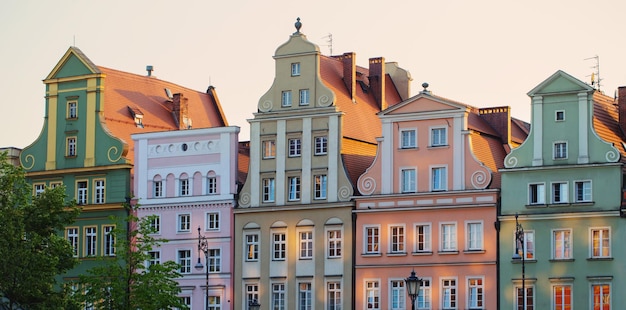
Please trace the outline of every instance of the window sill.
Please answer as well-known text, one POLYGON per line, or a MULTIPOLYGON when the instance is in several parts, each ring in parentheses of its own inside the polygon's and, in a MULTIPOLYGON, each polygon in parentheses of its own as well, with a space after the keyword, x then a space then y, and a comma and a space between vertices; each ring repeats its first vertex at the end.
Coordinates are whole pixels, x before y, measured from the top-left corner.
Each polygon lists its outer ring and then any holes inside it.
MULTIPOLYGON (((522 263, 522 259, 513 259, 510 261, 514 264, 520 264, 522 263)), ((538 261, 535 259, 528 259, 524 260, 524 263, 535 263, 538 261)))
POLYGON ((366 257, 380 257, 382 256, 381 253, 362 253, 361 256, 366 257))
POLYGON ((450 146, 446 144, 447 145, 432 145, 428 146, 428 149, 436 149, 447 148, 450 146))
POLYGON ((592 258, 587 258, 587 261, 612 261, 613 259, 613 257, 590 257, 592 258))
POLYGON ((407 256, 407 253, 405 252, 390 252, 386 253, 386 256, 395 257, 403 256, 407 256))
POLYGON ((487 252, 483 249, 479 249, 481 250, 464 250, 463 253, 466 254, 483 254, 487 252))
POLYGON ((449 251, 439 251, 438 254, 441 255, 458 255, 460 251, 456 250, 451 251, 453 250, 449 251))
POLYGON ((402 147, 398 148, 399 151, 410 150, 419 150, 419 147, 415 146, 413 147, 402 147))
POLYGON ((573 262, 576 260, 572 258, 567 258, 565 259, 551 259, 548 261, 553 262, 573 262))
POLYGON ((433 255, 433 252, 431 251, 425 251, 421 252, 412 252, 412 255, 415 256, 429 256, 433 255))

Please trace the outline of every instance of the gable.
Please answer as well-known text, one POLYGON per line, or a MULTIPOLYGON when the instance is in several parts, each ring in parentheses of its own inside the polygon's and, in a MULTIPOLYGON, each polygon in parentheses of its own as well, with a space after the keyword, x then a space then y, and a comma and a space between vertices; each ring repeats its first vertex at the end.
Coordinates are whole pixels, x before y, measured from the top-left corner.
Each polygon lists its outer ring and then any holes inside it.
POLYGON ((595 90, 590 86, 570 75, 560 70, 559 70, 530 91, 528 93, 529 96, 533 96, 538 95, 556 93, 554 92, 564 93, 570 92, 591 91, 595 90))
POLYGON ((99 69, 76 47, 70 47, 65 54, 46 78, 46 80, 85 75, 96 73, 100 73, 99 69))
POLYGON ((381 112, 381 115, 385 115, 387 116, 405 114, 416 113, 450 111, 464 111, 467 107, 453 103, 444 101, 435 97, 419 95, 415 97, 391 107, 385 111, 381 112))

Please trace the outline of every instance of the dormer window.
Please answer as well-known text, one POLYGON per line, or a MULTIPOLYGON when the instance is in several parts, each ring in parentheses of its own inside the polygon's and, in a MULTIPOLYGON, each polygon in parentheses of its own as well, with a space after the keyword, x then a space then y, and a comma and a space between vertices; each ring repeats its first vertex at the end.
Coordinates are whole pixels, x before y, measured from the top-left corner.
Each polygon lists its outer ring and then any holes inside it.
POLYGON ((561 110, 555 112, 555 121, 564 121, 565 119, 565 111, 561 110))
POLYGON ((292 63, 291 66, 291 76, 300 76, 300 63, 292 63))
POLYGON ((137 127, 141 128, 145 127, 143 125, 142 119, 143 121, 143 113, 137 108, 132 108, 129 106, 128 105, 128 109, 131 115, 132 116, 137 127))
POLYGON ((70 119, 77 119, 77 101, 69 101, 67 104, 67 118, 70 119))

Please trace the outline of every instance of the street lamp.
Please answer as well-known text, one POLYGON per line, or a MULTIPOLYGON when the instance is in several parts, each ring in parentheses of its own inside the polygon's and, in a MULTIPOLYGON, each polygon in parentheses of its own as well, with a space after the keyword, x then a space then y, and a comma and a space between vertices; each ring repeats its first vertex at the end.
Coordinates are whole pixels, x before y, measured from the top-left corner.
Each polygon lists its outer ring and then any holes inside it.
POLYGON ((405 281, 407 289, 408 294, 411 300, 411 310, 415 310, 415 301, 419 295, 420 287, 422 283, 422 279, 419 279, 416 275, 414 269, 411 272, 411 273, 410 277, 406 278, 405 281))
POLYGON ((260 305, 257 300, 258 299, 254 299, 251 301, 249 301, 248 308, 250 310, 258 310, 260 309, 260 305))
POLYGON ((518 221, 518 213, 515 214, 516 228, 515 232, 516 248, 515 252, 512 258, 514 260, 519 260, 521 257, 522 265, 522 303, 523 307, 522 309, 526 310, 526 302, 525 279, 525 259, 526 255, 525 253, 524 234, 524 230, 522 226, 518 221), (521 244, 521 254, 520 256, 519 247, 521 244))
POLYGON ((209 250, 208 239, 204 236, 201 235, 201 229, 199 225, 198 230, 198 260, 196 266, 195 264, 195 269, 202 270, 204 267, 201 262, 200 255, 200 251, 204 252, 205 258, 206 267, 206 271, 205 276, 206 276, 205 299, 205 309, 209 310, 209 250))

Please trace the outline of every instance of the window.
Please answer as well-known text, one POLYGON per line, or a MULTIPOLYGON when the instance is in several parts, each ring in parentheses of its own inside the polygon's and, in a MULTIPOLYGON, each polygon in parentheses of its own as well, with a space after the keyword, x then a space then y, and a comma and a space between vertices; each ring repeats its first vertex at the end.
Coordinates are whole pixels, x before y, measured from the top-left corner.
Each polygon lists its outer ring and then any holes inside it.
POLYGON ((273 233, 272 236, 272 243, 273 241, 272 250, 272 259, 275 261, 284 261, 286 258, 286 234, 283 232, 279 232, 277 233, 273 233))
POLYGON ((300 200, 300 177, 290 177, 288 178, 289 188, 289 198, 288 196, 289 201, 296 201, 300 200))
POLYGON ((555 111, 555 121, 564 121, 565 119, 565 111, 561 110, 557 111, 555 111))
POLYGON ((220 224, 219 213, 217 212, 208 212, 210 213, 206 213, 206 222, 205 226, 207 231, 215 230, 219 230, 220 228, 220 224))
POLYGON ((389 251, 392 253, 405 253, 405 246, 404 242, 405 242, 404 226, 390 226, 389 231, 389 238, 390 238, 389 242, 390 246, 389 251))
POLYGON ((416 305, 417 309, 431 309, 431 280, 429 279, 422 279, 422 283, 420 289, 418 297, 416 300, 416 305))
POLYGON ((406 303, 405 297, 407 293, 404 287, 405 283, 404 280, 391 280, 390 283, 391 298, 390 302, 391 306, 390 308, 392 309, 405 310, 407 302, 406 303))
POLYGON ((572 247, 571 234, 571 229, 557 229, 552 231, 553 237, 553 252, 552 259, 572 259, 571 245, 572 247))
POLYGON ((114 230, 114 226, 104 226, 104 255, 107 256, 115 256, 115 235, 113 231, 114 230))
POLYGON ((555 142, 554 145, 554 159, 567 159, 567 143, 565 142, 555 142))
POLYGON ((285 310, 286 308, 286 297, 285 284, 283 283, 273 283, 272 286, 272 301, 271 309, 276 310, 285 310))
POLYGON ((190 232, 191 219, 191 215, 189 214, 179 214, 178 216, 177 231, 180 232, 190 232))
POLYGON ((87 204, 88 185, 87 181, 81 181, 77 182, 77 202, 79 205, 83 205, 87 204))
POLYGON ((591 258, 607 258, 611 256, 610 246, 610 232, 609 228, 593 228, 590 230, 591 236, 591 258))
POLYGON ((556 183, 552 183, 552 203, 567 203, 568 201, 568 184, 565 182, 558 182, 556 183))
POLYGON ((328 244, 328 257, 331 258, 338 258, 342 256, 342 234, 341 230, 337 229, 332 229, 334 230, 328 230, 327 232, 328 244))
POLYGON ((591 202, 592 200, 591 181, 576 181, 575 184, 575 198, 576 202, 591 202))
POLYGON ((153 197, 157 198, 159 197, 163 197, 163 185, 162 180, 154 180, 153 183, 153 197))
POLYGON ((71 157, 73 157, 77 155, 76 150, 76 137, 68 137, 66 140, 66 156, 71 157))
POLYGON ((326 199, 327 195, 327 176, 325 175, 315 175, 314 177, 315 187, 314 189, 315 199, 326 199))
POLYGON ((456 223, 443 223, 440 228, 441 232, 441 251, 457 251, 456 238, 456 223))
POLYGON ((160 251, 149 251, 148 254, 148 258, 147 265, 149 268, 149 266, 161 264, 161 262, 160 251))
POLYGON ((484 294, 483 296, 484 289, 483 282, 483 278, 468 278, 468 305, 469 309, 483 309, 484 305, 484 294))
POLYGON ((431 224, 419 224, 415 226, 416 239, 415 237, 416 242, 415 249, 416 252, 432 252, 431 245, 431 224))
POLYGON ((276 148, 275 141, 273 140, 266 140, 262 142, 263 150, 263 159, 275 158, 276 152, 276 148))
POLYGON ((209 268, 209 272, 213 272, 213 273, 217 272, 221 272, 221 250, 219 249, 209 249, 208 252, 208 257, 209 261, 208 264, 209 268))
POLYGON ((301 282, 300 284, 299 282, 298 293, 298 309, 301 310, 311 310, 312 308, 312 284, 309 282, 301 282))
POLYGON ((245 247, 246 245, 245 253, 246 251, 246 261, 256 261, 258 260, 259 242, 259 235, 257 234, 247 234, 245 237, 246 242, 245 247))
POLYGON ((434 167, 436 168, 432 168, 432 174, 431 172, 432 182, 432 188, 431 186, 432 191, 443 191, 447 190, 447 171, 446 167, 434 167))
POLYGON ((544 204, 545 202, 545 184, 530 184, 529 187, 529 204, 533 205, 538 204, 544 204))
POLYGON ((379 301, 380 297, 380 293, 379 282, 377 281, 366 281, 366 309, 380 309, 380 305, 379 301))
POLYGON ((471 251, 474 250, 483 250, 483 222, 467 222, 466 234, 467 250, 471 251))
POLYGON ((326 310, 342 310, 342 298, 341 283, 337 281, 331 281, 327 283, 327 302, 328 304, 326 310))
POLYGON ((151 219, 150 226, 150 227, 154 234, 160 234, 160 216, 158 215, 153 215, 151 219))
POLYGON ((289 146, 289 157, 297 157, 301 155, 301 140, 298 138, 293 138, 295 139, 290 139, 288 140, 289 146))
POLYGON ((365 234, 366 238, 365 242, 366 242, 365 246, 367 255, 368 254, 378 254, 379 252, 379 228, 377 227, 365 227, 365 234))
POLYGON ((457 305, 456 279, 442 279, 441 287, 442 291, 442 309, 456 309, 457 305))
MULTIPOLYGON (((572 285, 564 284, 560 284, 558 285, 554 285, 552 289, 553 300, 553 304, 552 309, 557 310, 572 310, 572 285)), ((597 309, 602 309, 601 307, 597 309)))
POLYGON ((593 296, 593 305, 592 309, 605 310, 611 310, 611 293, 610 295, 611 287, 609 284, 604 284, 594 283, 591 287, 592 292, 593 296))
POLYGON ((525 292, 523 292, 521 286, 516 286, 515 301, 515 310, 524 310, 524 299, 525 303, 526 309, 535 309, 534 304, 534 287, 526 285, 525 288, 525 292))
POLYGON ((309 93, 309 89, 302 89, 300 90, 299 91, 299 104, 302 105, 309 105, 309 97, 310 97, 309 93))
POLYGON ((99 179, 101 180, 95 180, 94 182, 95 192, 94 203, 97 204, 104 204, 105 202, 105 180, 99 179))
POLYGON ((275 180, 272 178, 265 178, 267 179, 263 179, 263 202, 274 202, 275 198, 275 180))
POLYGON ((77 117, 77 102, 75 101, 69 101, 68 103, 67 118, 70 119, 76 119, 77 117))
MULTIPOLYGON (((185 305, 190 309, 191 309, 191 297, 189 296, 180 296, 181 302, 185 305)), ((178 310, 178 308, 175 309, 178 310)))
POLYGON ((327 136, 317 136, 319 137, 315 137, 315 150, 314 154, 317 155, 323 155, 327 154, 328 149, 328 140, 327 136))
POLYGON ((33 189, 34 187, 34 195, 37 196, 41 195, 45 190, 45 184, 43 183, 37 183, 39 184, 34 184, 33 189))
POLYGON ((180 196, 186 196, 190 195, 189 179, 185 176, 184 178, 179 179, 179 187, 180 191, 179 192, 180 196))
POLYGON ((520 256, 525 255, 525 260, 533 260, 535 259, 534 252, 534 231, 524 231, 524 244, 523 248, 521 243, 520 245, 519 243, 515 238, 514 240, 514 244, 516 244, 516 248, 514 249, 520 256))
POLYGON ((259 299, 259 285, 255 283, 256 284, 247 284, 246 287, 246 298, 245 305, 247 305, 251 302, 255 300, 258 301, 259 299))
POLYGON ((210 194, 217 194, 217 178, 215 177, 208 177, 207 180, 207 193, 210 194))
POLYGON ((414 169, 402 169, 401 172, 402 179, 401 182, 402 189, 402 193, 412 193, 416 192, 416 170, 414 169))
POLYGON ((97 235, 97 228, 95 227, 86 227, 85 230, 85 256, 94 256, 96 255, 97 235))
POLYGON ((291 91, 282 91, 281 100, 281 105, 284 107, 288 107, 292 106, 292 100, 291 91))
POLYGON ((313 257, 313 232, 311 231, 301 231, 299 234, 300 240, 299 245, 300 243, 300 254, 299 258, 302 259, 312 259, 313 257))
POLYGON ((72 248, 73 257, 78 257, 78 247, 79 237, 78 228, 73 227, 71 228, 67 228, 66 231, 66 237, 72 248))
POLYGON ((291 76, 299 76, 300 74, 300 63, 292 63, 291 66, 291 76))
POLYGON ((443 146, 447 145, 446 128, 432 128, 431 131, 431 146, 435 147, 438 146, 443 146))
MULTIPOLYGON (((221 308, 221 297, 219 296, 209 296, 209 301, 208 310, 220 310, 221 308)), ((191 309, 191 307, 188 308, 191 309)))
POLYGON ((415 129, 412 129, 408 130, 401 130, 400 135, 400 139, 401 139, 400 143, 400 147, 403 149, 412 148, 416 148, 417 145, 416 140, 416 131, 415 129))
POLYGON ((178 258, 177 256, 178 261, 177 261, 180 266, 179 272, 182 274, 187 274, 191 273, 191 250, 178 250, 178 258))
POLYGON ((49 186, 52 188, 55 188, 62 185, 63 183, 60 181, 52 181, 54 182, 50 182, 49 186))

